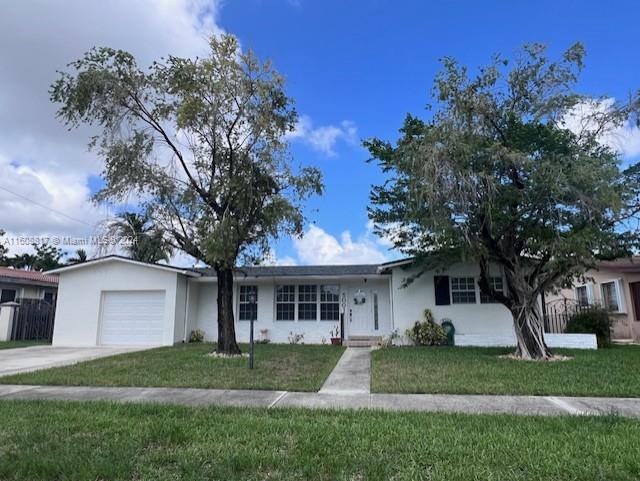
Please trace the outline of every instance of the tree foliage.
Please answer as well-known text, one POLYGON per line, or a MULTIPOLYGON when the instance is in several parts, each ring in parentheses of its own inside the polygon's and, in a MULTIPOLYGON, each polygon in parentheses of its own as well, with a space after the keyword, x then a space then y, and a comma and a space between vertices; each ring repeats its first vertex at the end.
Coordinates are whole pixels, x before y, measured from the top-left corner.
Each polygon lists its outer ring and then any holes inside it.
POLYGON ((106 222, 105 229, 107 237, 112 237, 122 242, 114 243, 114 245, 123 245, 126 252, 130 258, 138 261, 150 263, 156 263, 160 261, 169 261, 172 251, 172 247, 163 230, 154 224, 149 213, 124 212, 119 214, 116 219, 112 219, 106 222))
POLYGON ((67 264, 74 264, 87 262, 88 258, 88 256, 86 250, 80 248, 76 250, 75 254, 71 257, 67 259, 67 264))
POLYGON ((62 73, 51 89, 51 99, 60 105, 58 116, 71 128, 84 124, 95 124, 101 128, 100 134, 90 141, 106 164, 102 175, 106 185, 96 196, 97 200, 122 201, 133 195, 143 200, 143 209, 151 214, 154 224, 163 229, 173 246, 215 268, 218 275, 218 351, 238 352, 233 325, 231 286, 233 266, 247 254, 257 258, 267 252, 270 240, 284 234, 299 234, 303 226, 302 202, 310 195, 322 192, 321 174, 317 169, 309 167, 294 169, 291 164, 285 135, 295 127, 296 113, 284 90, 284 80, 269 63, 259 61, 252 52, 241 52, 235 37, 210 38, 208 57, 193 59, 172 56, 153 63, 147 71, 139 67, 131 54, 109 48, 94 48, 70 65, 71 73, 62 73))
POLYGON ((3 260, 2 265, 8 266, 20 269, 39 271, 45 271, 54 269, 62 265, 61 260, 65 253, 59 248, 53 245, 43 244, 33 244, 34 253, 15 254, 9 257, 5 256, 3 260))
POLYGON ((640 184, 631 174, 637 166, 622 172, 619 155, 601 141, 604 135, 627 122, 638 109, 639 96, 624 104, 615 104, 605 98, 592 99, 573 92, 583 65, 584 49, 579 43, 569 48, 557 62, 549 60, 542 45, 527 45, 513 63, 499 57, 475 75, 452 58, 444 58, 443 69, 435 79, 434 96, 438 103, 430 119, 424 120, 408 115, 401 130, 401 136, 396 145, 374 138, 365 144, 388 177, 387 182, 372 189, 370 215, 376 223, 378 233, 394 240, 395 246, 418 259, 425 268, 442 266, 464 258, 478 263, 480 268, 479 288, 512 310, 518 341, 517 352, 524 357, 545 358, 551 355, 544 342, 538 302, 541 293, 594 266, 597 258, 628 254, 638 242, 638 232, 621 228, 621 222, 637 213, 632 210, 640 184), (489 282, 491 264, 497 264, 505 275, 506 291, 497 293, 489 282), (579 125, 568 125, 578 116, 579 125))

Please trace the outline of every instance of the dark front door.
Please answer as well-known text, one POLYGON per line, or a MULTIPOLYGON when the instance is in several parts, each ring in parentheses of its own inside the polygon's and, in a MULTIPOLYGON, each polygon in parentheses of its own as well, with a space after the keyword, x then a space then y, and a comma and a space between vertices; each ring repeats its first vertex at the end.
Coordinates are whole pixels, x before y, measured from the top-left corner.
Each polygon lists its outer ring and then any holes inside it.
POLYGON ((640 321, 640 282, 629 283, 631 294, 632 302, 634 310, 634 316, 636 321, 640 321))

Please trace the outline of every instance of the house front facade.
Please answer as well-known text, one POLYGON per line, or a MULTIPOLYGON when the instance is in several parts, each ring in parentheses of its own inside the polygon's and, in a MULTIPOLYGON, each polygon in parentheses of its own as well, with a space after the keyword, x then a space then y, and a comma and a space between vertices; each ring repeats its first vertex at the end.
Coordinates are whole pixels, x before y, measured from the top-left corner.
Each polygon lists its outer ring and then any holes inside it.
POLYGON ((599 262, 596 269, 587 272, 582 280, 577 280, 571 287, 551 293, 546 296, 546 308, 550 313, 576 310, 584 307, 597 306, 607 309, 614 320, 612 336, 614 340, 625 341, 640 341, 640 256, 599 262))
POLYGON ((13 302, 23 299, 40 299, 54 304, 57 291, 58 277, 54 275, 46 275, 41 272, 18 269, 7 267, 0 267, 0 304, 7 302, 13 302))
MULTIPOLYGON (((424 310, 430 308, 436 321, 450 320, 455 325, 457 345, 514 345, 515 341, 511 314, 505 307, 480 294, 477 282, 479 273, 476 265, 461 263, 452 265, 443 272, 424 272, 407 285, 405 281, 419 272, 409 259, 385 264, 330 266, 265 266, 237 268, 234 277, 234 317, 238 342, 248 342, 253 318, 255 338, 277 343, 288 343, 295 337, 306 343, 326 343, 337 330, 346 342, 367 340, 375 342, 397 331, 400 342, 407 342, 404 332, 423 316, 424 310)), ((217 340, 217 290, 215 273, 211 269, 183 268, 141 263, 115 255, 51 271, 59 276, 59 288, 53 344, 61 346, 116 345, 170 345, 188 341, 192 330, 202 330, 207 341, 217 340)), ((498 290, 503 286, 501 273, 496 268, 491 280, 498 290)))

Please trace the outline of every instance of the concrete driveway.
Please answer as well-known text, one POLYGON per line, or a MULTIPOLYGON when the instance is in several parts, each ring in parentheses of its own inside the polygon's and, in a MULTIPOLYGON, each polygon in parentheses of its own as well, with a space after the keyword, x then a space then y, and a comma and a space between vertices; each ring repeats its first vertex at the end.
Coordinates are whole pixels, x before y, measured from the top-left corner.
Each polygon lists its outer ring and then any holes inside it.
POLYGON ((109 347, 105 346, 93 347, 64 347, 42 346, 34 346, 30 347, 0 350, 0 377, 9 375, 74 364, 80 362, 131 352, 149 349, 151 347, 109 347))

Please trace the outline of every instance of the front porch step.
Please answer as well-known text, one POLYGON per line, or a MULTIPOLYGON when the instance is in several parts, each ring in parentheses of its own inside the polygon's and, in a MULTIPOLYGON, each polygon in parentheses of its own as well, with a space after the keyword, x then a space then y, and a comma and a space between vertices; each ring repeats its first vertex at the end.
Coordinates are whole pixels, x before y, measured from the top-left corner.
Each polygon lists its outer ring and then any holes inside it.
POLYGON ((345 341, 345 345, 348 347, 368 347, 375 346, 379 345, 382 339, 382 336, 349 336, 345 341))

